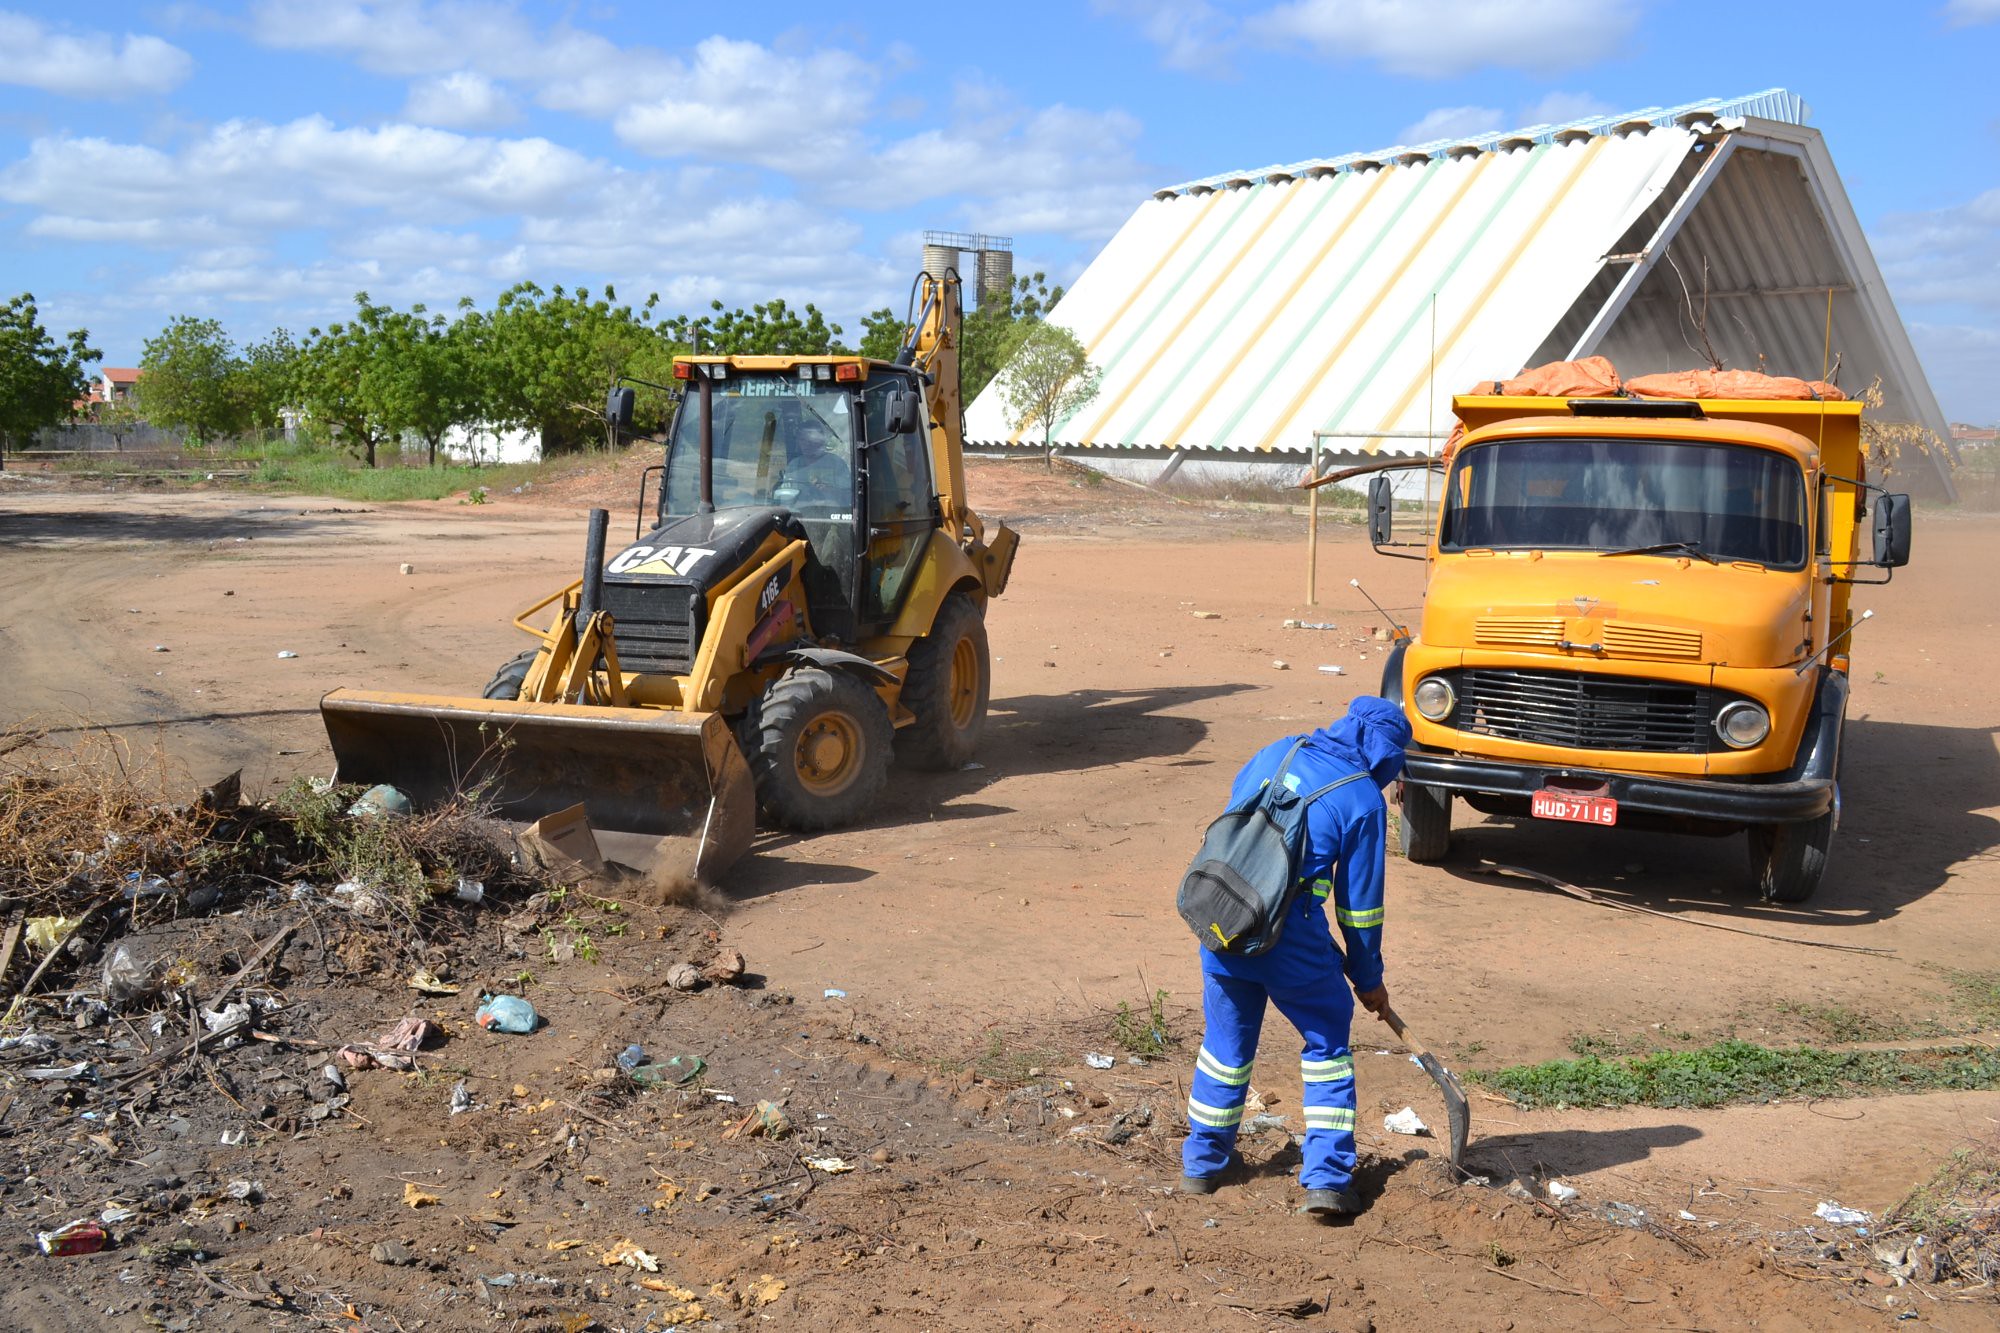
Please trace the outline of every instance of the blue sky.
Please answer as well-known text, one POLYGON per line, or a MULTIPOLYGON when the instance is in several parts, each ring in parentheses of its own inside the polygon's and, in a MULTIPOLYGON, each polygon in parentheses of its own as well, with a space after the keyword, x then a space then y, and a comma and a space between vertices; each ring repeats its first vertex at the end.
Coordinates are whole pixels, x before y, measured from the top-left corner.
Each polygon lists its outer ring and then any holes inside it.
POLYGON ((1069 281, 1153 188, 1222 171, 1550 120, 1788 87, 1810 103, 1948 416, 2000 421, 2000 0, 1718 6, 1636 0, 1116 0, 965 6, 313 0, 62 5, 0 0, 0 295, 31 289, 54 326, 87 325, 112 365, 136 362, 142 341, 177 313, 217 316, 242 340, 337 317, 358 290, 397 303, 489 300, 511 282, 614 284, 625 298, 656 291, 673 310, 783 297, 814 302, 853 333, 866 309, 902 303, 925 227, 1014 235, 1018 268, 1069 281))

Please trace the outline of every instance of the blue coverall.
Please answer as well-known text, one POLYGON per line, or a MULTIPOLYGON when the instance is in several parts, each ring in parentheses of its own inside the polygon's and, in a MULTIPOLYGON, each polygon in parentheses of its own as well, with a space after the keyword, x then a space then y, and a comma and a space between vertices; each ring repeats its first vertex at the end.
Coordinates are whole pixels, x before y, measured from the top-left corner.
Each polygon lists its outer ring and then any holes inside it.
MULTIPOLYGON (((1371 991, 1383 982, 1382 940, 1386 817, 1381 788, 1400 774, 1411 730, 1399 707, 1374 696, 1355 699, 1344 718, 1309 735, 1284 776, 1287 785, 1303 793, 1363 770, 1373 781, 1347 783, 1315 801, 1306 816, 1307 840, 1300 867, 1304 887, 1297 896, 1276 947, 1249 958, 1202 950, 1205 1033, 1191 1085, 1183 1168, 1188 1177, 1219 1174, 1231 1161, 1268 998, 1304 1037, 1301 1061, 1305 1134, 1301 1184, 1308 1190, 1346 1190, 1355 1166, 1355 1095, 1349 1039, 1355 992, 1371 991), (1326 916, 1329 895, 1346 954, 1334 945, 1326 916)), ((1238 773, 1231 792, 1231 805, 1260 789, 1273 778, 1297 737, 1286 737, 1260 750, 1238 773)))

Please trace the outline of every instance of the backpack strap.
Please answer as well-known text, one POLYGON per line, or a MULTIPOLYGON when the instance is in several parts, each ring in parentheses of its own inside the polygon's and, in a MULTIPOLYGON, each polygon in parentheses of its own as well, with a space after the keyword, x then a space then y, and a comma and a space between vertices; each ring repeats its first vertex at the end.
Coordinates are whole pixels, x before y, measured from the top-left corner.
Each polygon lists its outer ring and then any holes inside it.
POLYGON ((1290 790, 1283 785, 1289 766, 1307 739, 1303 734, 1296 739, 1271 777, 1267 779, 1260 797, 1260 803, 1268 803, 1278 792, 1290 790))
POLYGON ((1369 775, 1365 773, 1351 773, 1312 792, 1304 798, 1304 803, 1308 805, 1332 791, 1369 775))

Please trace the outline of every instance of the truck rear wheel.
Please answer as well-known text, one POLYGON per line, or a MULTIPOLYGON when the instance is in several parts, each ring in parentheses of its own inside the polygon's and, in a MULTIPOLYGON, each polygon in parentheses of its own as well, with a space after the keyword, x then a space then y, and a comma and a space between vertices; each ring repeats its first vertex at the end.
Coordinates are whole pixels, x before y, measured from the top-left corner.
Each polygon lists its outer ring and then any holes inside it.
POLYGON ((499 668, 482 693, 482 698, 500 700, 515 700, 519 698, 528 673, 540 649, 530 649, 511 659, 499 668))
POLYGON ((911 646, 901 702, 917 719, 897 732, 895 742, 897 757, 909 766, 933 770, 957 770, 972 758, 983 730, 990 696, 990 663, 982 610, 964 593, 954 593, 943 601, 930 633, 911 646))
POLYGON ((1763 901, 1794 903, 1810 900, 1824 873, 1834 822, 1832 812, 1804 822, 1752 827, 1749 831, 1749 852, 1753 879, 1763 901))
POLYGON ((1450 849, 1451 793, 1448 788, 1405 781, 1401 783, 1399 834, 1401 850, 1407 860, 1417 863, 1440 862, 1450 849))
POLYGON ((886 708, 871 687, 843 672, 813 666, 794 668, 778 678, 753 706, 744 728, 747 756, 763 812, 774 825, 802 833, 850 825, 866 816, 886 784, 894 733, 886 708))

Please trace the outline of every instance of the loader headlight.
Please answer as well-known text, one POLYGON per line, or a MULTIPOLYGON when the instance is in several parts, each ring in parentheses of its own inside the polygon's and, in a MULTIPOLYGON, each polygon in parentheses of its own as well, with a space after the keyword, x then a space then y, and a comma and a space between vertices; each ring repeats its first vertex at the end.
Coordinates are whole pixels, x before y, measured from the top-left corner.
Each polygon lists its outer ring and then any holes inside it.
POLYGON ((1439 721, 1450 715, 1456 704, 1455 691, 1447 680, 1436 675, 1425 679, 1417 685, 1413 697, 1416 710, 1428 720, 1439 721))
POLYGON ((1745 749, 1759 745, 1770 733, 1770 719, 1767 711, 1755 703, 1737 701, 1728 704, 1721 709, 1716 717, 1715 728, 1722 740, 1732 748, 1745 749))

